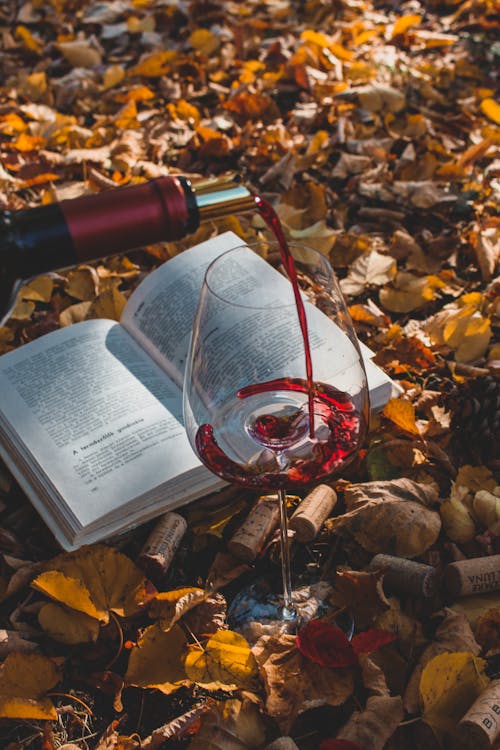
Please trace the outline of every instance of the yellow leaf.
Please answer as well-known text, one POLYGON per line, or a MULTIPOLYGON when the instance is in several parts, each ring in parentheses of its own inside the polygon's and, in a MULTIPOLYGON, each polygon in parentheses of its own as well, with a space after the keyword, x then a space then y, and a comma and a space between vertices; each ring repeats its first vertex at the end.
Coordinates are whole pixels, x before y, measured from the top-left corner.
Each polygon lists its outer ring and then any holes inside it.
POLYGON ((203 55, 208 56, 212 55, 220 46, 221 42, 219 37, 209 30, 200 28, 195 30, 190 36, 188 41, 191 47, 203 55))
POLYGON ((421 16, 417 15, 410 14, 399 17, 393 26, 392 31, 392 37, 405 33, 410 27, 416 26, 420 24, 422 19, 421 16))
POLYGON ((481 110, 487 117, 498 125, 500 125, 500 104, 491 98, 486 98, 481 102, 480 106, 481 110))
POLYGON ((15 36, 21 40, 26 48, 32 52, 40 55, 43 51, 43 45, 40 39, 35 38, 28 29, 28 28, 22 25, 18 25, 15 30, 15 36))
POLYGON ((131 99, 131 101, 126 102, 116 115, 115 122, 116 127, 126 129, 138 127, 139 124, 137 120, 137 107, 135 101, 131 99))
POLYGON ((152 90, 148 87, 143 85, 139 85, 133 87, 127 91, 121 92, 114 97, 117 102, 126 102, 131 100, 138 101, 146 101, 154 98, 154 94, 152 90))
POLYGON ((228 630, 215 633, 208 641, 203 650, 193 648, 186 656, 185 666, 187 676, 198 684, 208 689, 224 689, 229 690, 240 689, 255 690, 258 676, 257 664, 247 641, 240 634, 228 630))
POLYGON ((464 652, 443 653, 435 657, 425 666, 420 679, 420 691, 424 705, 423 718, 441 738, 456 732, 456 725, 471 705, 488 684, 489 680, 484 674, 485 660, 475 657, 472 653, 464 652))
POLYGON ((161 50, 150 54, 143 58, 139 63, 129 70, 129 76, 150 77, 159 77, 164 75, 170 70, 171 64, 176 58, 178 53, 172 50, 161 50))
POLYGON ((414 406, 411 402, 401 399, 393 398, 388 401, 381 414, 402 429, 411 434, 420 435, 420 430, 416 423, 414 406))
POLYGON ((106 68, 103 75, 103 84, 106 89, 112 88, 118 84, 122 82, 125 77, 125 70, 122 65, 114 64, 106 68))
POLYGON ((436 297, 436 286, 430 277, 418 277, 412 274, 405 272, 399 272, 396 276, 391 286, 387 286, 382 289, 379 294, 380 303, 387 309, 393 312, 398 312, 403 313, 410 312, 421 307, 436 297))
POLYGON ((54 603, 46 603, 38 613, 38 621, 45 632, 53 639, 59 642, 71 645, 81 643, 92 643, 96 641, 98 637, 100 628, 98 620, 83 613, 73 611, 54 603))
POLYGON ((45 694, 59 682, 60 673, 55 663, 50 659, 42 655, 36 654, 10 653, 0 667, 0 718, 22 718, 56 720, 57 713, 51 701, 46 698, 45 694))
POLYGON ((69 576, 59 571, 53 570, 41 574, 31 583, 32 587, 52 598, 57 601, 60 601, 70 608, 86 614, 90 617, 103 622, 107 623, 109 619, 109 615, 107 611, 103 609, 98 609, 92 601, 90 593, 86 587, 78 578, 69 576))
POLYGON ((183 588, 157 594, 151 603, 149 610, 149 615, 154 619, 158 619, 160 627, 165 631, 169 630, 182 616, 194 607, 208 598, 212 593, 200 588, 190 587, 192 588, 183 588))
POLYGON ((348 61, 352 60, 354 53, 351 51, 334 42, 330 37, 322 33, 309 29, 302 32, 301 37, 302 40, 316 45, 321 48, 326 48, 334 55, 341 60, 348 61))
POLYGON ((22 287, 19 293, 20 298, 24 300, 31 300, 35 302, 42 302, 47 303, 50 301, 53 289, 54 283, 51 277, 45 275, 41 276, 35 277, 22 287))
POLYGON ((14 320, 29 320, 35 309, 35 304, 31 301, 24 301, 18 300, 11 314, 11 318, 14 320))
POLYGON ((82 548, 76 552, 62 554, 47 563, 48 571, 39 575, 32 583, 33 587, 45 593, 53 599, 80 612, 84 612, 90 616, 103 622, 108 622, 110 610, 123 618, 136 614, 151 597, 154 591, 141 570, 124 555, 113 548, 105 545, 94 545, 82 548))
POLYGON ((184 667, 184 653, 187 646, 187 640, 181 628, 177 625, 167 632, 162 631, 159 626, 156 624, 146 629, 131 652, 125 679, 126 684, 144 688, 155 688, 166 694, 174 692, 184 685, 189 684, 184 667))
POLYGON ((22 152, 26 152, 42 148, 47 144, 43 137, 35 135, 30 135, 23 131, 16 140, 11 143, 9 147, 22 152))

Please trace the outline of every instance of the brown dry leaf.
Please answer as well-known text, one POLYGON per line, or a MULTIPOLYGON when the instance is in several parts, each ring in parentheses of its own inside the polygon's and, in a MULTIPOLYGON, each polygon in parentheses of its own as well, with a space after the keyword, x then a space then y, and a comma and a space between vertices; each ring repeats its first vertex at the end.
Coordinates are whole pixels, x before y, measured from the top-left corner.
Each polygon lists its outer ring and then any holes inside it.
POLYGON ((81 643, 92 643, 96 641, 99 635, 100 629, 99 621, 93 617, 82 612, 78 612, 59 605, 54 603, 47 603, 40 610, 38 614, 38 620, 43 630, 54 640, 70 645, 81 643))
POLYGON ((149 614, 153 619, 157 619, 158 623, 162 630, 167 631, 190 610, 206 600, 211 593, 200 588, 186 588, 176 589, 166 592, 161 592, 156 595, 151 602, 149 609, 149 614))
POLYGON ((112 611, 123 618, 138 613, 154 593, 153 588, 144 576, 143 572, 128 558, 113 548, 103 545, 92 545, 71 553, 65 553, 46 563, 48 570, 35 578, 31 586, 72 609, 82 612, 104 623, 109 622, 109 612, 112 611))
POLYGON ((434 299, 442 285, 437 277, 433 276, 429 276, 419 277, 404 271, 399 271, 395 277, 391 286, 387 286, 381 289, 379 293, 380 304, 386 309, 392 312, 403 313, 407 313, 420 308, 434 299))
POLYGON ((482 277, 485 281, 489 281, 492 277, 497 267, 500 260, 500 228, 493 226, 479 231, 472 239, 482 277))
POLYGON ((23 321, 30 320, 32 315, 35 310, 35 303, 31 301, 23 301, 18 299, 12 312, 10 316, 12 320, 23 321))
POLYGON ((406 96, 399 90, 390 86, 376 82, 355 90, 362 106, 372 112, 378 112, 385 110, 394 113, 401 111, 406 105, 406 96))
POLYGON ((295 648, 295 637, 287 634, 276 637, 267 635, 260 638, 252 649, 261 670, 265 684, 267 713, 276 720, 281 730, 285 734, 289 731, 298 715, 310 709, 326 705, 339 706, 348 700, 354 689, 354 672, 350 669, 328 669, 306 658, 295 648))
POLYGON ((355 743, 364 750, 382 750, 386 745, 387 740, 391 737, 402 719, 404 714, 401 696, 391 696, 382 670, 365 653, 359 656, 362 680, 365 688, 370 694, 367 700, 364 710, 355 710, 347 722, 336 735, 338 739, 343 739, 355 743))
POLYGON ((400 429, 412 435, 420 435, 420 430, 416 422, 415 409, 414 405, 410 401, 400 398, 392 398, 387 402, 381 414, 387 419, 394 423, 400 429))
POLYGON ((476 641, 465 613, 445 608, 443 620, 437 629, 433 640, 426 648, 421 655, 417 665, 413 671, 407 685, 403 698, 406 711, 411 714, 416 714, 421 710, 420 688, 420 681, 422 673, 425 667, 435 656, 445 653, 464 651, 477 655, 480 651, 480 647, 476 641))
POLYGON ((60 671, 53 660, 38 654, 28 654, 14 653, 8 655, 0 668, 0 717, 5 718, 50 720, 57 720, 57 712, 51 700, 45 696, 60 680, 60 671))
POLYGON ((185 651, 187 647, 187 639, 179 625, 175 625, 167 632, 162 631, 156 623, 144 631, 130 654, 125 680, 126 684, 146 688, 155 688, 166 694, 174 692, 184 685, 190 684, 184 666, 185 651))
POLYGON ((426 644, 422 630, 422 625, 418 619, 409 615, 402 610, 400 600, 395 597, 389 597, 389 602, 390 608, 378 616, 374 624, 375 627, 394 634, 397 638, 396 646, 406 659, 412 658, 416 651, 426 644))
POLYGON ((301 229, 289 229, 289 235, 291 239, 305 243, 328 257, 329 254, 335 242, 335 232, 329 228, 324 220, 321 220, 312 225, 301 229))
POLYGON ((79 300, 86 301, 93 300, 97 295, 99 291, 99 276, 95 268, 88 266, 80 266, 69 272, 67 276, 66 292, 71 296, 79 300))
POLYGON ((54 279, 47 275, 41 275, 43 276, 38 276, 31 280, 26 284, 22 286, 19 292, 19 298, 23 300, 30 300, 34 302, 41 302, 46 303, 50 302, 54 285, 54 279))
POLYGON ((226 620, 227 608, 227 602, 223 595, 219 593, 215 593, 184 615, 184 624, 199 640, 220 630, 227 628, 226 620))
POLYGON ((330 597, 331 603, 341 608, 347 607, 354 619, 357 628, 361 630, 368 628, 373 622, 373 620, 389 609, 390 604, 384 593, 382 583, 382 574, 378 572, 354 571, 337 571, 334 581, 334 589, 330 597))
POLYGON ((165 724, 153 730, 152 734, 142 740, 140 746, 142 750, 155 750, 161 746, 169 739, 180 739, 194 731, 199 737, 199 732, 203 730, 202 717, 215 706, 215 702, 210 697, 204 701, 188 711, 165 724))
POLYGON ((62 42, 58 45, 61 52, 70 65, 76 68, 90 68, 101 64, 102 60, 100 52, 92 42, 84 39, 78 39, 72 41, 62 42))
POLYGON ((464 464, 458 471, 455 481, 456 487, 465 487, 475 493, 481 490, 486 490, 492 492, 496 486, 496 481, 491 470, 485 466, 473 466, 469 464, 464 464))
POLYGON ((480 620, 489 610, 496 609, 500 609, 500 595, 498 591, 484 594, 478 594, 462 597, 455 602, 451 607, 452 610, 465 616, 471 627, 475 629, 480 620))
MULTIPOLYGON (((88 317, 103 318, 119 321, 127 301, 125 295, 115 285, 101 293, 92 303, 88 313, 88 317)), ((119 279, 115 281, 119 284, 119 279)))
POLYGON ((437 502, 438 492, 435 485, 419 483, 406 478, 350 485, 345 491, 346 511, 342 516, 326 520, 327 529, 335 533, 339 531, 351 534, 363 548, 374 554, 384 553, 410 558, 420 555, 432 545, 438 537, 441 527, 440 515, 424 506, 437 502))
POLYGON ((61 312, 59 316, 59 322, 61 327, 65 327, 88 319, 90 311, 92 307, 92 302, 90 300, 71 305, 61 312))
MULTIPOLYGON (((500 608, 494 608, 488 610, 478 618, 474 628, 474 632, 476 640, 483 650, 485 654, 492 651, 497 653, 500 649, 500 608)), ((500 607, 500 597, 498 597, 499 601, 498 603, 500 607)))
POLYGON ((488 685, 489 681, 484 672, 486 661, 469 652, 451 652, 437 655, 426 664, 420 679, 420 689, 423 705, 423 720, 431 726, 433 730, 441 741, 449 741, 458 738, 457 724, 475 700, 488 685))
POLYGON ((380 286, 387 283, 396 276, 397 268, 396 261, 391 257, 377 252, 373 250, 368 254, 361 256, 353 262, 346 278, 339 281, 343 294, 355 296, 364 292, 369 285, 380 286))
POLYGON ((186 656, 185 665, 186 674, 192 681, 208 690, 231 690, 240 689, 253 691, 258 687, 258 670, 255 658, 246 639, 238 633, 228 630, 223 630, 215 633, 211 636, 202 650, 197 646, 193 646, 186 656))
POLYGON ((485 529, 492 529, 495 525, 495 531, 500 518, 500 496, 486 490, 479 490, 475 495, 472 504, 472 508, 475 516, 485 529))
POLYGON ((242 700, 236 699, 216 703, 206 715, 202 717, 200 729, 189 745, 187 750, 256 750, 264 745, 266 734, 262 718, 256 705, 248 697, 242 700))

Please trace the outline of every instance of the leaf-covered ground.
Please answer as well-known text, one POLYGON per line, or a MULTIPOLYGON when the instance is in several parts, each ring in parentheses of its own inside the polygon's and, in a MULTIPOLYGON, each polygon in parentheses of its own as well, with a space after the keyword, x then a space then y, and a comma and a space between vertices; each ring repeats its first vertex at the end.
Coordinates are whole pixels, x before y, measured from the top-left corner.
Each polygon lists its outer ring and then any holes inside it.
MULTIPOLYGON (((298 238, 328 254, 336 268, 360 337, 377 353, 375 359, 403 388, 374 422, 359 462, 336 484, 340 500, 312 543, 293 542, 293 575, 327 601, 326 613, 295 637, 250 628, 243 635, 227 625, 226 607, 236 592, 259 575, 279 588, 276 542, 272 538, 253 567, 227 557, 227 542, 255 500, 243 492, 185 510, 189 526, 167 575, 142 570, 137 561, 151 527, 64 556, 6 471, 0 474, 1 629, 0 642, 0 745, 11 750, 167 748, 257 749, 286 734, 303 750, 388 750, 472 746, 494 746, 495 678, 499 671, 500 494, 498 488, 499 281, 495 277, 500 251, 500 105, 498 96, 499 8, 494 0, 392 3, 346 0, 216 2, 35 0, 1 5, 0 206, 18 209, 179 172, 197 177, 232 171, 274 204, 290 238, 298 238), (442 581, 447 564, 469 559, 477 561, 481 594, 460 597, 442 581), (484 699, 479 729, 459 723, 479 695, 484 699)), ((131 290, 150 270, 185 247, 228 228, 251 240, 265 231, 255 215, 245 214, 205 226, 183 243, 143 248, 124 257, 41 277, 26 286, 9 323, 0 330, 0 351, 5 352, 56 328, 90 317, 118 318, 131 290)))

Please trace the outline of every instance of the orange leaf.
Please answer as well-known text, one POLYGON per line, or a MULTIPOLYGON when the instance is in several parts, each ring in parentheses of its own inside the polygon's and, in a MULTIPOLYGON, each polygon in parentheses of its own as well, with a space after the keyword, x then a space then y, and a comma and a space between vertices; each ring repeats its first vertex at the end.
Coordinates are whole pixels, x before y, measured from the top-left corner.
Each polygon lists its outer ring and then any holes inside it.
POLYGON ((491 120, 500 126, 500 105, 494 99, 490 98, 486 98, 481 102, 480 107, 482 112, 491 120))
POLYGON ((392 37, 394 37, 405 33, 408 29, 421 23, 421 16, 411 14, 402 16, 394 23, 392 31, 392 37))
POLYGON ((415 416, 415 411, 412 403, 401 399, 392 398, 386 405, 382 413, 387 418, 400 428, 409 433, 419 435, 420 431, 416 423, 415 416))

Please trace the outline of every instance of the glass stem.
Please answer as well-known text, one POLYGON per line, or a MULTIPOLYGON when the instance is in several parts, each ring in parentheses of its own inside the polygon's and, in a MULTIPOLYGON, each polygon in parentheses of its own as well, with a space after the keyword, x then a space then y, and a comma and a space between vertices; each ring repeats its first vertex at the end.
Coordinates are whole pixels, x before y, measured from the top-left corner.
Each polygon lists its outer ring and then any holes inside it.
POLYGON ((285 619, 293 619, 295 616, 295 610, 293 605, 292 596, 290 553, 288 534, 287 501, 286 491, 283 489, 278 489, 278 496, 280 511, 280 540, 281 562, 283 587, 284 613, 285 619))

